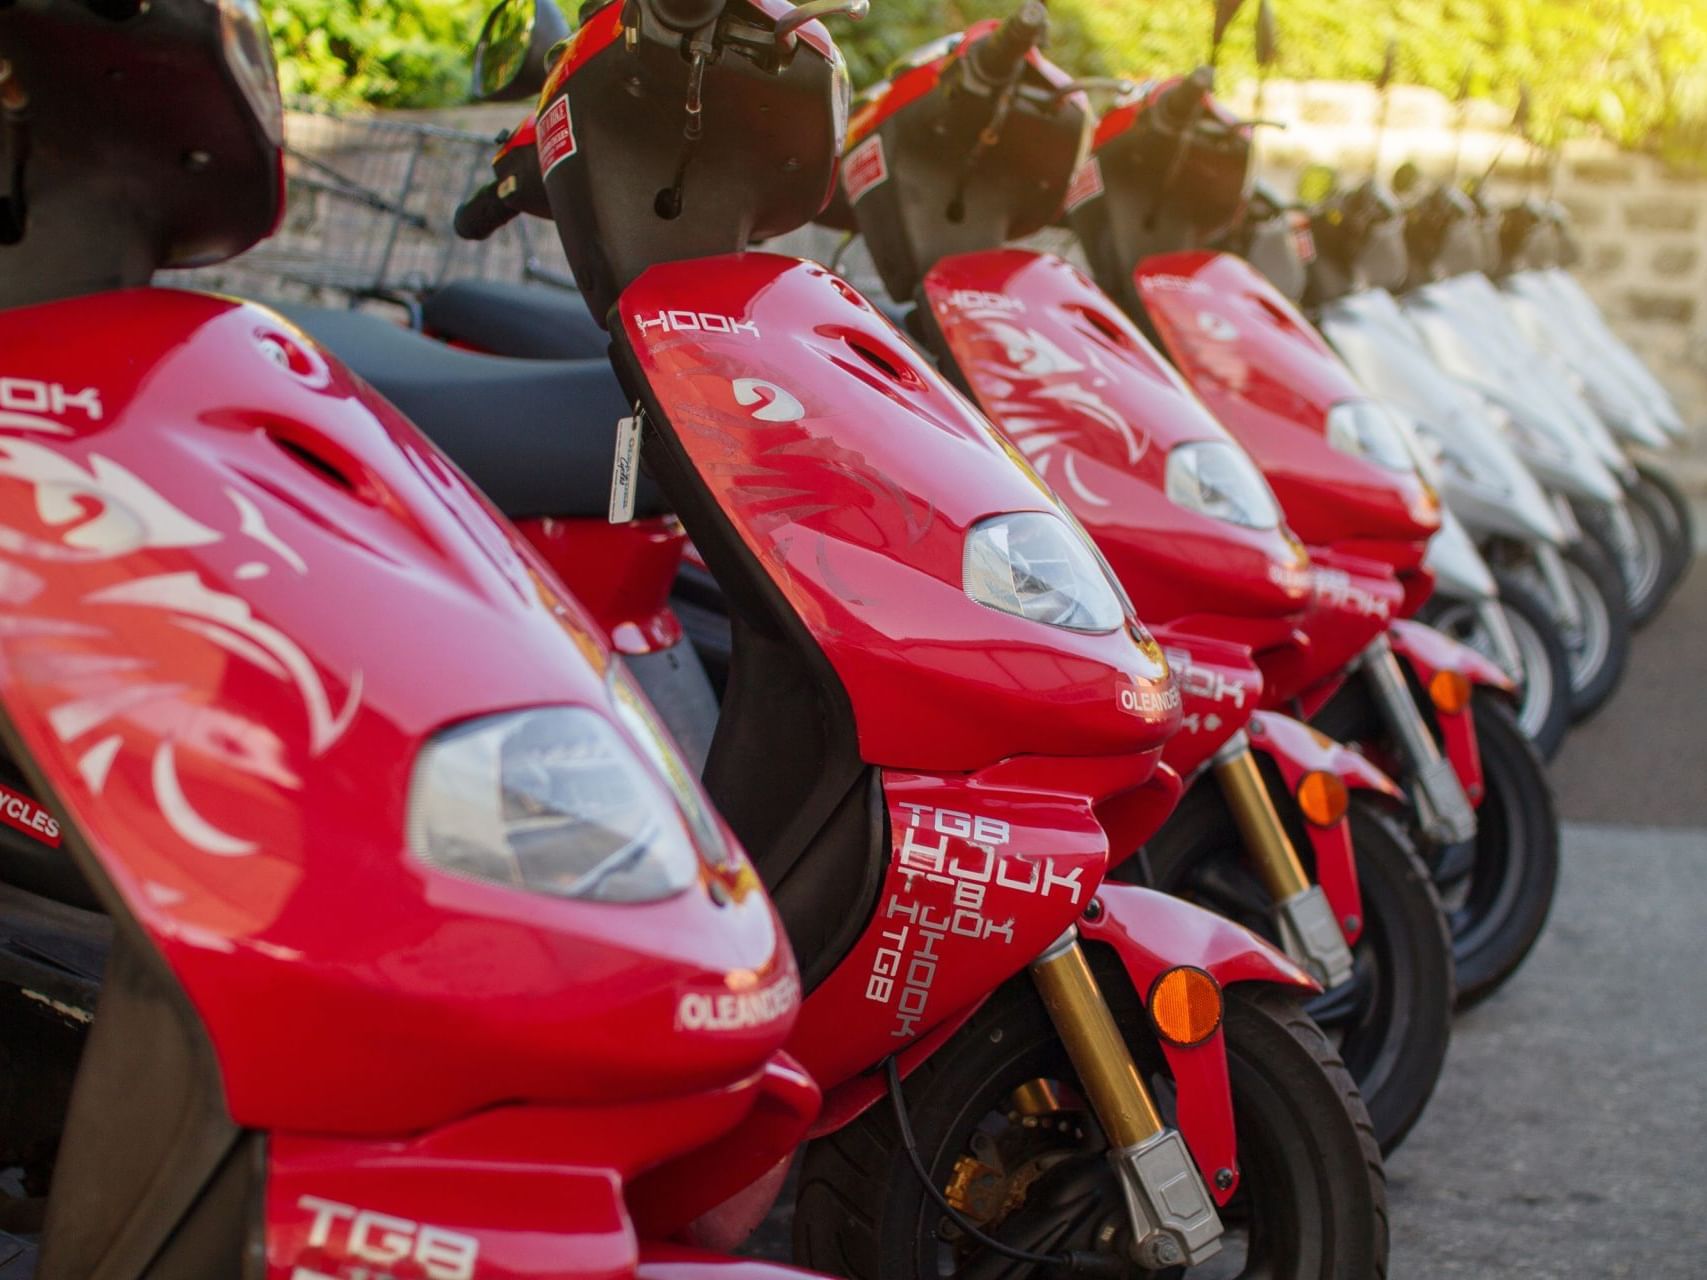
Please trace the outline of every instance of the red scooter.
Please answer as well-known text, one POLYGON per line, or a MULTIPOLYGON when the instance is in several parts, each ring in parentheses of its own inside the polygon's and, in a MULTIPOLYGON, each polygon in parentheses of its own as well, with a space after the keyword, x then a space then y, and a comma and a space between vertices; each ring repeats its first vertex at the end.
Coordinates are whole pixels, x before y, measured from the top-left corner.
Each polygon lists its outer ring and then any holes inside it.
POLYGON ((1250 265, 1228 255, 1181 247, 1208 241, 1239 212, 1249 160, 1249 128, 1213 101, 1207 72, 1138 89, 1101 119, 1066 211, 1098 282, 1167 353, 1212 413, 1250 452, 1274 488, 1290 523, 1310 548, 1324 620, 1355 608, 1387 622, 1386 630, 1358 655, 1339 654, 1314 622, 1303 628, 1313 641, 1294 671, 1271 681, 1270 694, 1340 739, 1358 743, 1404 781, 1448 911, 1461 1000, 1484 996, 1516 969, 1545 924, 1556 876, 1558 825, 1543 767, 1512 718, 1508 677, 1473 651, 1407 619, 1427 599, 1432 583, 1421 562, 1439 510, 1399 431, 1292 305, 1250 265))
MULTIPOLYGON (((1310 564, 1259 472, 1125 316, 1079 271, 1056 256, 1000 246, 1046 226, 1066 196, 1093 121, 1081 87, 1037 51, 1048 13, 1034 0, 1006 28, 987 21, 902 61, 891 79, 864 94, 851 119, 840 225, 859 232, 892 299, 917 304, 903 322, 1061 494, 1157 629, 1187 696, 1187 730, 1170 742, 1166 758, 1185 778, 1203 778, 1184 808, 1128 867, 1157 887, 1191 895, 1273 936, 1323 978, 1326 956, 1358 942, 1360 962, 1326 978, 1334 990, 1312 1007, 1357 1079, 1384 1149, 1393 1147, 1421 1114, 1445 1061, 1453 1001, 1452 953, 1428 874, 1393 822, 1373 806, 1359 806, 1355 867, 1347 811, 1352 790, 1392 802, 1398 789, 1367 762, 1287 717, 1258 709, 1266 668, 1278 674, 1300 665, 1300 617, 1309 601, 1310 564)), ((1317 645, 1350 658, 1386 628, 1360 611, 1315 611, 1317 645)))
MULTIPOLYGON (((1090 1275, 1195 1265, 1220 1247, 1227 1265, 1298 1276, 1363 1276, 1383 1268, 1385 1230, 1374 1146, 1350 1080, 1295 1002, 1317 987, 1300 969, 1243 930, 1169 897, 1103 881, 1112 850, 1135 849, 1172 808, 1180 783, 1158 758, 1179 717, 1177 687, 1093 548, 1042 483, 855 291, 817 265, 740 249, 813 217, 830 192, 840 134, 838 58, 807 9, 647 0, 596 7, 557 58, 533 119, 512 138, 457 223, 476 234, 522 211, 554 217, 634 409, 615 448, 614 517, 628 515, 636 431, 642 460, 730 599, 735 639, 728 687, 705 769, 708 789, 754 855, 800 954, 807 999, 790 1048, 826 1089, 826 1107, 802 1166, 795 1243, 806 1261, 863 1276, 1059 1268, 1090 1275)), ((488 433, 538 411, 527 388, 562 366, 497 361, 433 346, 409 408, 430 433, 460 430, 462 407, 421 388, 479 378, 488 433)), ((557 518, 534 527, 565 571, 585 568, 557 518)), ((670 637, 630 603, 616 629, 648 646, 670 637)), ((554 403, 565 417, 579 410, 569 378, 554 403)), ((487 44, 477 65, 521 65, 487 44)), ((516 471, 540 465, 517 448, 516 471)))
POLYGON ((266 235, 279 207, 279 106, 264 34, 250 8, 175 0, 119 8, 42 0, 0 10, 0 147, 12 161, 0 273, 0 729, 6 825, 0 836, 0 1159, 12 1190, 0 1200, 0 1265, 8 1277, 315 1280, 780 1279, 803 1272, 689 1251, 679 1240, 730 1235, 746 1213, 734 1196, 787 1156, 818 1112, 817 1086, 781 1049, 800 1007, 799 973, 762 885, 589 619, 534 552, 399 414, 273 313, 226 299, 143 286, 154 268, 219 259, 266 235))

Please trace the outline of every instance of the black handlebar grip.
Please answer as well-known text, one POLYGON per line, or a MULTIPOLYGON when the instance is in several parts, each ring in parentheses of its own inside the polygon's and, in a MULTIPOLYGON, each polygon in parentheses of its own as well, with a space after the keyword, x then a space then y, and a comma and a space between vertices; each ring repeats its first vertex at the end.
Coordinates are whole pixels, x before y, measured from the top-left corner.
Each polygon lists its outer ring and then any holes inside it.
POLYGON ((686 33, 699 30, 716 21, 725 6, 726 0, 644 0, 651 12, 665 27, 678 32, 686 33))
POLYGON ((1157 109, 1168 124, 1176 128, 1184 128, 1191 120, 1194 112, 1214 90, 1214 71, 1205 65, 1183 78, 1162 94, 1157 103, 1157 109))
POLYGON ((1013 75, 1021 62, 1043 37, 1048 28, 1048 10, 1042 0, 1027 0, 1020 9, 1005 20, 998 29, 979 41, 969 53, 970 67, 985 83, 995 85, 1005 84, 1013 75))
POLYGON ((480 187, 457 208, 453 223, 453 228, 458 238, 482 242, 518 216, 518 212, 505 204, 498 194, 496 182, 488 182, 480 187))

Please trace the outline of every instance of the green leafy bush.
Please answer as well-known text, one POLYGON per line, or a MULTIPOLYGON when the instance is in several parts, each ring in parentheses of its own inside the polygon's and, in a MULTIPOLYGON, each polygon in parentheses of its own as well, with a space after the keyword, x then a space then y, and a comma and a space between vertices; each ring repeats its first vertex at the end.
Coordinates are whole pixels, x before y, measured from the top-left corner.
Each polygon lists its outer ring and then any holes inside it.
POLYGON ((465 99, 469 57, 487 5, 483 0, 262 0, 279 65, 281 86, 287 97, 307 97, 340 106, 429 107, 458 103, 465 99))

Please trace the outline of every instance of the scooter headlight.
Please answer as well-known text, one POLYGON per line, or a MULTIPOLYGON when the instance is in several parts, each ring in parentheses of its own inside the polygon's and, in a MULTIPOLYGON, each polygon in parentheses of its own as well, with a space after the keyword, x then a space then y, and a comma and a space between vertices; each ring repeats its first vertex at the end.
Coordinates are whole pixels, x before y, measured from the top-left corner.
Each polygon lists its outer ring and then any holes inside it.
POLYGON ((423 863, 451 874, 553 896, 616 903, 654 902, 677 895, 696 881, 700 861, 676 797, 607 718, 586 707, 547 707, 485 717, 441 732, 422 749, 413 770, 407 825, 408 848, 423 863))
POLYGON ((1262 474, 1243 450, 1228 442, 1214 440, 1183 443, 1170 451, 1165 466, 1165 487, 1168 498, 1177 505, 1223 521, 1253 529, 1274 529, 1280 522, 1279 506, 1262 474))
POLYGON ((1388 470, 1403 473, 1415 470, 1415 462, 1406 444, 1402 429, 1384 406, 1374 400, 1342 401, 1330 410, 1327 421, 1327 438, 1331 447, 1345 454, 1370 461, 1388 470))
POLYGON ((967 534, 963 562, 963 588, 971 600, 1003 612, 1075 631, 1109 633, 1122 625, 1125 613, 1121 598, 1092 545, 1060 517, 1046 512, 1021 512, 990 517, 973 526, 967 534))

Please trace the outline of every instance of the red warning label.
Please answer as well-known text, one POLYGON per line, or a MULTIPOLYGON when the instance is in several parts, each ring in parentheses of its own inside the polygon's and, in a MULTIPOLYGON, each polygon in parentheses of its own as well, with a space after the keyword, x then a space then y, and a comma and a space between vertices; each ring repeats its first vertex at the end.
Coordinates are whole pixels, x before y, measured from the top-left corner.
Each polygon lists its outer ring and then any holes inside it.
POLYGON ((1104 187, 1100 172, 1100 164, 1096 157, 1092 156, 1077 171, 1068 190, 1064 204, 1064 210, 1070 212, 1086 201, 1103 193, 1104 187))
POLYGON ((558 97, 536 121, 536 147, 542 174, 548 176, 557 164, 577 151, 567 96, 558 97))
POLYGON ((29 797, 0 784, 0 821, 51 847, 60 847, 61 833, 58 820, 29 797))
POLYGON ((843 183, 850 203, 856 202, 867 192, 887 179, 888 175, 881 135, 874 134, 849 152, 843 162, 843 183))

